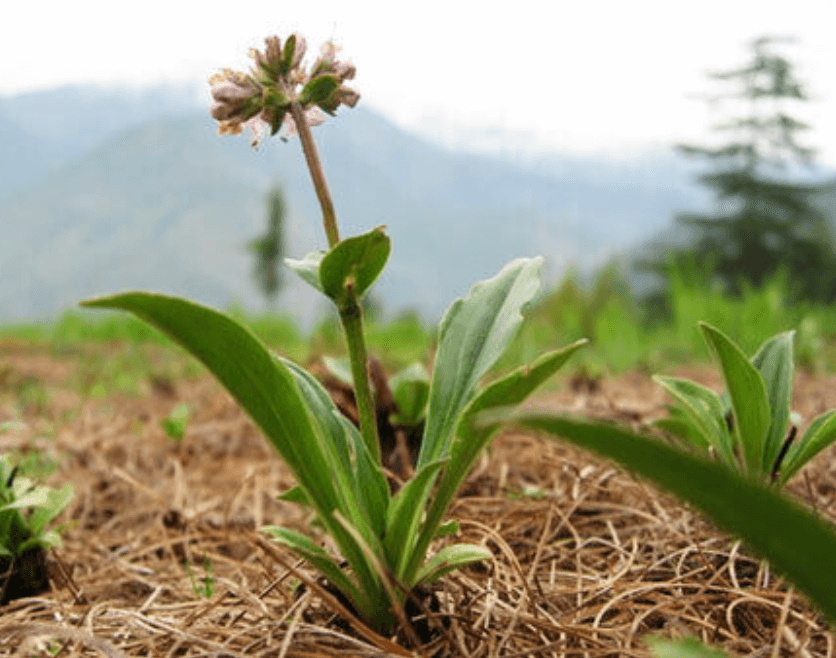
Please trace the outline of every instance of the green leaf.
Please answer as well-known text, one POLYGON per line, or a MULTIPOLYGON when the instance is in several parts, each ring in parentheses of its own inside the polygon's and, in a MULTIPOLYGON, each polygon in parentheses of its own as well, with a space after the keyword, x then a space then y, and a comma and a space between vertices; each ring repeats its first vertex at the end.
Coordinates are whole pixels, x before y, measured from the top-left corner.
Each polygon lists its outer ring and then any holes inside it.
POLYGON ((780 451, 789 427, 791 407, 794 363, 793 358, 793 343, 794 331, 788 331, 773 337, 764 343, 752 358, 751 363, 758 369, 764 380, 771 413, 771 423, 765 441, 762 468, 765 472, 770 472, 780 451))
POLYGON ((380 226, 362 235, 342 240, 324 256, 319 268, 319 273, 323 292, 341 306, 346 299, 348 288, 352 288, 358 300, 378 277, 387 262, 391 248, 391 241, 384 231, 384 227, 380 226))
POLYGON ((831 567, 836 551, 836 535, 827 525, 796 503, 713 462, 677 450, 650 438, 611 426, 575 420, 544 413, 521 411, 495 414, 481 422, 495 423, 503 419, 519 426, 547 433, 552 438, 563 438, 576 445, 616 461, 628 469, 649 479, 705 512, 718 525, 740 537, 803 590, 831 621, 836 621, 836 571, 831 567))
POLYGON ((472 467, 479 454, 498 428, 474 425, 474 418, 485 410, 519 404, 566 363, 569 358, 589 341, 582 339, 561 349, 544 354, 532 364, 521 367, 490 385, 476 397, 472 401, 461 414, 454 443, 450 452, 450 461, 440 481, 416 547, 404 574, 408 582, 417 569, 432 540, 437 534, 439 526, 458 489, 472 467))
POLYGON ((363 586, 372 591, 377 580, 356 543, 333 517, 333 510, 344 510, 346 516, 356 518, 357 503, 353 499, 353 487, 346 487, 345 460, 328 434, 340 423, 328 425, 327 416, 313 418, 306 405, 314 396, 303 397, 297 382, 309 381, 304 377, 296 378, 291 370, 269 352, 251 332, 221 313, 186 300, 153 293, 132 292, 82 302, 84 306, 127 310, 158 328, 184 347, 207 367, 247 412, 287 464, 363 586))
POLYGON ((817 454, 836 440, 836 410, 831 410, 815 418, 807 429, 802 438, 794 443, 790 448, 780 468, 779 488, 781 486, 817 454))
POLYGON ((426 548, 415 559, 413 550, 418 532, 418 527, 424 513, 424 503, 439 471, 446 464, 445 459, 422 466, 398 493, 393 498, 388 510, 384 546, 388 562, 394 572, 395 577, 403 582, 409 588, 415 584, 404 578, 405 568, 412 559, 423 560, 426 548))
POLYGON ((277 495, 277 500, 293 503, 309 507, 312 506, 311 502, 307 497, 303 489, 297 485, 290 488, 285 491, 278 496, 277 495))
POLYGON ((183 439, 189 421, 190 411, 188 404, 184 402, 180 402, 172 411, 168 416, 160 420, 160 426, 169 438, 178 441, 183 439))
POLYGON ((681 410, 703 436, 703 441, 717 450, 722 460, 729 466, 734 468, 735 460, 732 444, 725 420, 720 396, 709 389, 689 380, 659 376, 653 376, 654 380, 682 405, 681 410))
POLYGON ((337 455, 340 467, 331 469, 333 476, 342 495, 343 504, 340 508, 346 518, 359 529, 371 546, 379 547, 379 539, 383 534, 389 499, 389 489, 384 473, 376 467, 360 434, 351 422, 342 415, 323 386, 308 372, 288 359, 277 357, 281 363, 291 371, 314 419, 319 425, 324 436, 328 437, 331 449, 337 455))
POLYGON ((763 482, 769 474, 769 469, 762 468, 766 435, 771 422, 771 416, 765 383, 760 373, 745 356, 738 346, 721 332, 707 323, 700 322, 699 325, 708 344, 718 358, 726 387, 732 406, 734 418, 734 432, 741 445, 748 473, 763 482))
POLYGON ((320 278, 319 271, 320 265, 327 252, 323 251, 316 251, 308 254, 301 259, 284 258, 284 263, 306 282, 324 294, 323 287, 320 278))
POLYGON ((47 525, 59 515, 67 506, 71 501, 74 494, 73 486, 68 482, 61 489, 48 491, 45 504, 35 509, 29 517, 29 528, 32 534, 37 537, 43 535, 47 525))
POLYGON ((322 359, 323 363, 328 370, 335 378, 344 383, 353 386, 353 381, 349 359, 345 358, 334 358, 323 354, 322 359))
POLYGON ((308 562, 351 600, 360 604, 367 596, 346 574, 326 551, 319 547, 307 536, 287 528, 276 526, 266 526, 261 529, 277 542, 289 548, 308 562))
POLYGON ((423 565, 416 578, 416 584, 427 583, 432 583, 447 574, 466 565, 491 559, 493 555, 486 548, 471 544, 455 544, 443 548, 423 565))
POLYGON ((429 377, 425 367, 419 362, 415 362, 395 374, 390 380, 389 384, 399 411, 395 421, 405 425, 417 425, 425 414, 429 392, 429 377))
POLYGON ((543 258, 517 259, 508 264, 494 277, 473 286, 466 297, 456 300, 445 313, 439 328, 439 344, 430 388, 427 416, 417 467, 445 457, 450 446, 460 413, 472 398, 477 384, 505 350, 522 322, 522 310, 531 302, 539 287, 543 258))

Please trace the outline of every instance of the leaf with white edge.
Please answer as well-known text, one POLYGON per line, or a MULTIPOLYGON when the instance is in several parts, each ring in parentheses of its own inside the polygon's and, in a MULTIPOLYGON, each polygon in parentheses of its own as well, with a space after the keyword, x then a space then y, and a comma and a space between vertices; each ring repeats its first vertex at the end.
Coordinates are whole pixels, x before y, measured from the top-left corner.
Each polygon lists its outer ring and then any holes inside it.
POLYGON ((417 467, 446 457, 460 413, 472 398, 477 384, 503 353, 516 333, 523 319, 522 312, 532 301, 540 286, 540 275, 543 259, 539 257, 514 260, 502 268, 496 276, 473 286, 466 297, 458 299, 449 307, 440 324, 439 341, 430 388, 426 422, 417 467))
POLYGON ((794 363, 793 358, 793 343, 794 331, 787 331, 771 338, 764 343, 750 361, 760 372, 765 384, 771 413, 771 423, 765 441, 762 467, 765 473, 771 471, 788 431, 791 408, 794 363))
POLYGON ((562 439, 616 461, 624 467, 656 483, 703 511, 719 526, 741 538, 809 596, 832 622, 836 621, 836 571, 831 566, 836 550, 836 535, 830 527, 797 503, 718 464, 665 445, 657 440, 612 426, 576 420, 541 411, 494 412, 479 420, 488 424, 505 423, 547 433, 549 438, 562 439))
POLYGON ((378 277, 387 262, 391 248, 390 238, 385 234, 383 225, 362 235, 341 240, 338 244, 325 255, 319 267, 319 275, 324 293, 336 302, 339 307, 344 301, 350 286, 358 300, 378 277))
POLYGON ((416 584, 427 583, 432 583, 447 574, 469 564, 491 560, 492 554, 486 548, 471 544, 455 544, 443 548, 428 560, 421 568, 416 579, 416 584))
POLYGON ((779 486, 781 486, 817 454, 836 440, 836 410, 832 410, 817 417, 813 420, 801 439, 796 441, 790 448, 780 468, 779 486))
POLYGON ((721 371, 732 406, 734 418, 734 431, 740 442, 748 473, 763 482, 770 470, 762 468, 766 435, 771 423, 771 416, 765 383, 761 374, 746 357, 739 347, 720 331, 707 323, 700 322, 699 325, 708 344, 720 362, 721 371))
POLYGON ((327 253, 326 251, 316 251, 308 254, 301 259, 284 258, 284 263, 300 277, 309 284, 324 294, 324 292, 319 273, 320 264, 327 253))

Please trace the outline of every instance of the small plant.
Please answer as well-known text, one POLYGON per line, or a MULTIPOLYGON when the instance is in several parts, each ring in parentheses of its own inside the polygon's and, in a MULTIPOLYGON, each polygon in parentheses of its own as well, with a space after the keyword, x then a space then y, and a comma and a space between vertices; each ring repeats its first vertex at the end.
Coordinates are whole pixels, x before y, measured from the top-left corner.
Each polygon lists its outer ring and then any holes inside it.
POLYGON ((179 442, 183 440, 190 416, 190 410, 189 405, 185 402, 180 402, 172 411, 168 416, 160 420, 160 426, 167 436, 174 441, 179 442))
POLYGON ((658 421, 658 425, 691 448, 711 455, 730 468, 740 471, 760 483, 780 488, 812 458, 836 439, 836 410, 829 411, 815 418, 801 437, 797 437, 797 425, 792 423, 791 404, 793 377, 793 331, 779 334, 766 341, 751 359, 747 359, 741 349, 720 331, 706 323, 700 323, 700 329, 712 353, 718 360, 726 389, 722 396, 692 381, 662 376, 653 377, 680 403, 668 418, 658 421))
POLYGON ((61 544, 58 531, 46 529, 48 525, 67 506, 73 495, 72 485, 68 484, 57 491, 37 483, 22 473, 20 467, 14 464, 9 455, 0 455, 0 605, 14 599, 39 593, 48 587, 45 558, 46 550, 61 544))
POLYGON ((321 384, 299 365, 269 352, 253 334, 227 316, 185 300, 137 291, 84 302, 88 306, 127 310, 162 330, 204 363, 252 417, 292 471, 298 485, 282 497, 314 509, 318 523, 331 537, 340 555, 331 554, 306 535, 280 526, 266 529, 273 538, 307 560, 336 588, 365 622, 380 632, 390 632, 398 623, 409 633, 404 605, 420 585, 427 584, 464 565, 489 559, 492 554, 482 546, 454 543, 431 552, 434 539, 456 533, 455 523, 445 522, 446 513, 458 489, 479 454, 496 432, 474 426, 471 420, 476 413, 498 406, 519 404, 584 344, 583 340, 549 353, 483 388, 480 381, 508 347, 540 285, 541 258, 521 258, 506 265, 495 277, 475 285, 467 296, 454 302, 441 321, 433 371, 429 376, 415 369, 404 371, 393 384, 402 420, 424 425, 413 476, 393 495, 383 471, 374 400, 369 379, 362 300, 388 261, 391 241, 382 226, 358 236, 340 239, 334 209, 310 128, 343 105, 354 106, 360 96, 343 83, 354 77, 354 66, 337 60, 334 45, 326 44, 309 72, 302 65, 306 41, 294 33, 282 44, 277 36, 266 39, 265 52, 251 51, 255 65, 250 75, 226 69, 210 80, 214 102, 211 115, 220 122, 220 133, 239 134, 246 125, 259 142, 265 132, 275 134, 285 126, 285 137, 298 133, 320 205, 329 249, 286 262, 297 274, 336 304, 348 348, 348 364, 359 420, 359 430, 341 414, 321 384))
POLYGON ((203 568, 205 575, 200 578, 196 577, 191 564, 187 562, 185 566, 194 594, 200 598, 209 599, 214 596, 215 588, 215 578, 213 574, 213 565, 206 555, 203 556, 203 568))

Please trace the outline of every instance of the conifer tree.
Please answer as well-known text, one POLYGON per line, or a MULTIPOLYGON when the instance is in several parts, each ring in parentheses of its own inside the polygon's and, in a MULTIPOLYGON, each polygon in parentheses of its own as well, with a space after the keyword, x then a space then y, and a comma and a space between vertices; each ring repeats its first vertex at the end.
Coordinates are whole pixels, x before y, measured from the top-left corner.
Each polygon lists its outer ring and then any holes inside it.
POLYGON ((830 186, 792 181, 786 173, 788 167, 812 166, 814 151, 798 144, 796 134, 810 127, 788 114, 788 104, 808 101, 808 95, 794 73, 792 63, 774 51, 775 44, 792 40, 762 36, 752 42, 753 57, 743 68, 709 75, 713 80, 733 86, 731 91, 709 100, 713 103, 721 100, 734 99, 743 101, 748 113, 716 126, 715 130, 731 136, 729 142, 718 148, 680 145, 676 148, 686 156, 707 158, 713 171, 698 177, 699 182, 715 192, 718 209, 714 214, 684 213, 677 217, 678 222, 690 228, 696 240, 689 246, 672 250, 664 262, 644 263, 642 268, 663 272, 672 265, 689 261, 712 264, 715 275, 730 294, 738 294, 744 282, 757 287, 782 267, 786 269, 795 297, 830 302, 836 298, 836 259, 832 234, 827 217, 812 202, 813 197, 830 186))

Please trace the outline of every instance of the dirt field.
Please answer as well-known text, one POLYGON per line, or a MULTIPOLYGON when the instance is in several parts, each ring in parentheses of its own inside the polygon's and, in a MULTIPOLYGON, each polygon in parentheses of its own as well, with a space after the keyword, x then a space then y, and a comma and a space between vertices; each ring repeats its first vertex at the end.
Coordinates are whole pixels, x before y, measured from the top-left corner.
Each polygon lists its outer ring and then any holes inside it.
MULTIPOLYGON (((115 392, 93 398, 79 393, 79 370, 87 348, 59 356, 11 340, 0 343, 0 422, 19 419, 24 424, 0 434, 0 451, 40 448, 60 461, 50 483, 73 482, 76 494, 64 518, 70 524, 51 562, 51 591, 0 607, 0 655, 29 656, 486 656, 647 656, 643 636, 654 632, 670 638, 694 633, 739 656, 834 656, 834 634, 797 593, 743 547, 673 499, 612 466, 570 448, 531 436, 507 434, 498 438, 470 476, 451 514, 461 522, 461 540, 484 544, 493 552, 493 561, 452 574, 424 599, 428 633, 417 648, 403 631, 393 638, 378 637, 355 620, 347 623, 321 595, 323 587, 298 560, 257 532, 265 523, 307 529, 305 513, 275 497, 293 484, 288 472, 229 396, 207 376, 171 378, 162 352, 147 351, 148 366, 133 394, 115 392), (181 400, 193 411, 183 441, 171 440, 158 424, 181 400), (40 394, 23 396, 28 381, 40 394)), ((617 419, 636 427, 663 414, 664 394, 646 375, 635 374, 593 382, 579 378, 536 401, 569 412, 617 419)), ((828 449, 788 486, 790 492, 836 521, 836 453, 828 449)), ((836 379, 798 374, 794 407, 806 420, 836 405, 836 379)), ((720 381, 709 371, 667 372, 687 376, 718 389, 720 381)), ((113 347, 106 358, 116 359, 120 348, 113 347)))

